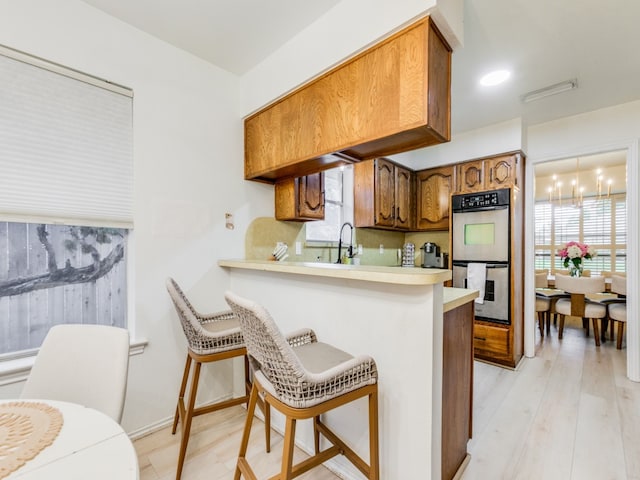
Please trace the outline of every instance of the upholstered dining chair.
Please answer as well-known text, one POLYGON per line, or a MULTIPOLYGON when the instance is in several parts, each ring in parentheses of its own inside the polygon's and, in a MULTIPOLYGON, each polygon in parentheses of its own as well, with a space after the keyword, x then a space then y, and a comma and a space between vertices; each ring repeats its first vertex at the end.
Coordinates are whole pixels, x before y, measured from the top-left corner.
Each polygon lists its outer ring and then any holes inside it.
POLYGON ((123 328, 101 325, 64 324, 51 327, 40 348, 33 366, 21 393, 21 398, 57 400, 80 404, 101 411, 119 423, 121 419, 125 400, 128 373, 129 351, 129 331, 123 328))
MULTIPOLYGON (((181 478, 193 417, 248 402, 251 385, 249 367, 245 345, 238 320, 230 310, 209 314, 201 314, 192 305, 173 278, 167 278, 166 287, 174 305, 188 343, 187 356, 171 432, 175 435, 180 420, 182 431, 176 476, 177 480, 181 478), (202 364, 244 356, 245 374, 245 395, 200 407, 195 407, 199 378, 202 364), (189 395, 185 405, 185 396, 192 362, 194 365, 189 395)), ((267 405, 263 409, 265 420, 266 451, 270 451, 270 415, 267 405)))
POLYGON ((618 326, 616 348, 621 350, 624 333, 624 328, 627 321, 626 298, 626 277, 615 274, 614 273, 611 277, 611 292, 622 296, 620 299, 611 301, 607 303, 608 317, 612 324, 610 328, 612 332, 614 327, 613 323, 618 321, 618 326))
MULTIPOLYGON (((536 299, 535 308, 537 315, 539 329, 542 339, 544 336, 544 331, 545 319, 547 326, 547 333, 550 328, 550 316, 551 298, 536 293, 536 299)), ((548 282, 546 270, 538 272, 536 269, 535 280, 535 288, 544 288, 548 287, 548 282)))
POLYGON ((589 334, 589 325, 588 320, 591 319, 593 325, 595 345, 600 347, 600 333, 597 321, 606 317, 606 306, 600 303, 590 301, 586 298, 585 294, 605 292, 605 281, 604 277, 574 277, 563 275, 556 276, 556 277, 556 288, 571 294, 571 298, 561 298, 556 302, 555 311, 560 315, 558 333, 559 339, 563 339, 563 334, 565 319, 567 315, 579 317, 583 318, 583 324, 587 337, 589 334))
POLYGON ((246 457, 254 410, 259 393, 265 396, 263 400, 285 416, 285 432, 280 474, 270 478, 285 480, 293 478, 341 453, 358 468, 366 478, 379 480, 377 369, 373 358, 366 356, 355 357, 330 345, 318 341, 314 332, 309 329, 302 329, 285 337, 265 308, 228 291, 224 297, 239 320, 250 359, 255 368, 255 372, 247 416, 234 477, 239 480, 242 475, 249 480, 256 477, 246 457), (322 421, 321 416, 331 410, 363 397, 368 398, 369 414, 369 465, 360 457, 322 421), (293 459, 296 420, 313 419, 315 455, 294 466, 293 459), (333 445, 320 451, 320 434, 333 445))

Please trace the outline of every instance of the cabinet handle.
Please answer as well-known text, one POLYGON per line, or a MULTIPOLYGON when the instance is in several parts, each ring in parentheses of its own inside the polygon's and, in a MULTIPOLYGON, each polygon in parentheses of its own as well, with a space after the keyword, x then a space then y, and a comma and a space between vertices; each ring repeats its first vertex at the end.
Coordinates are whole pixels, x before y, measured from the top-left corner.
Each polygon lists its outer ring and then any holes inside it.
POLYGON ((486 341, 486 338, 482 337, 474 336, 474 339, 477 340, 486 341))
POLYGON ((490 183, 493 183, 493 168, 490 168, 490 183))

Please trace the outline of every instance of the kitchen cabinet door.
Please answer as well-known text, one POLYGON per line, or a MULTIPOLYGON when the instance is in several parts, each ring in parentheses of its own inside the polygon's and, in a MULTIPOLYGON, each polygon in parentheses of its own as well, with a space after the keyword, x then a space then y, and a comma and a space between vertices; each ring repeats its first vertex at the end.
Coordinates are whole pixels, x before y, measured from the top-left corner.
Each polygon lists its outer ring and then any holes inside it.
POLYGON ((324 172, 320 172, 306 176, 287 179, 276 182, 275 189, 275 216, 277 220, 299 221, 320 220, 324 219, 324 172))
POLYGON ((467 444, 472 435, 473 389, 473 370, 474 302, 471 301, 444 313, 443 326, 443 339, 442 408, 442 479, 453 479, 467 456, 467 444))
POLYGON ((300 217, 317 220, 324 219, 324 188, 323 184, 324 174, 320 172, 318 173, 298 178, 298 212, 300 217))
POLYGON ((457 189, 458 193, 469 193, 481 191, 485 189, 484 174, 484 163, 481 159, 480 160, 467 162, 457 165, 458 188, 457 189))
POLYGON ((375 225, 383 227, 395 227, 396 174, 395 165, 391 162, 384 159, 377 159, 375 162, 375 200, 374 204, 375 212, 375 225))
POLYGON ((519 186, 518 181, 518 163, 520 159, 519 153, 513 155, 509 155, 486 159, 484 161, 485 166, 487 190, 491 190, 515 186, 519 186))
POLYGON ((395 228, 408 230, 411 228, 412 208, 412 171, 395 165, 395 190, 394 194, 395 212, 395 228))
POLYGON ((425 231, 436 230, 445 230, 449 229, 450 210, 450 198, 455 189, 455 166, 446 166, 442 167, 424 170, 416 172, 416 229, 425 231))
POLYGON ((384 158, 359 162, 354 165, 354 219, 356 227, 372 227, 395 230, 409 230, 413 224, 413 171, 384 158))

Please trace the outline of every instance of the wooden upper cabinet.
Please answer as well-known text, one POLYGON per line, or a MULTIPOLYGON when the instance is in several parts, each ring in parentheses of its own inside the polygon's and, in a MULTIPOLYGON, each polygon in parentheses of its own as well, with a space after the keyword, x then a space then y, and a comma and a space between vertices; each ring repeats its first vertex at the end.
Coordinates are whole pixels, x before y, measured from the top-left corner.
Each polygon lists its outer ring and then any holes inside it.
POLYGON ((520 187, 520 182, 522 167, 522 154, 518 152, 507 154, 465 162, 457 165, 457 193, 469 193, 511 187, 520 187))
POLYGON ((457 172, 458 184, 457 193, 467 193, 481 191, 485 189, 484 180, 484 164, 482 160, 478 160, 476 161, 470 161, 457 165, 457 172))
POLYGON ((487 181, 487 190, 498 189, 513 186, 519 186, 519 172, 520 154, 514 154, 485 159, 485 165, 487 181))
POLYGON ((245 178, 270 182, 286 177, 302 176, 346 162, 369 159, 450 141, 450 81, 451 49, 428 16, 368 49, 245 119, 245 178))
POLYGON ((324 172, 318 172, 318 173, 296 178, 285 179, 275 183, 275 216, 277 220, 303 221, 324 219, 324 172))
POLYGON ((413 206, 412 200, 413 194, 413 172, 409 169, 396 165, 395 174, 395 227, 401 229, 408 230, 412 228, 413 206))
POLYGON ((374 205, 374 224, 378 226, 395 227, 395 193, 396 189, 395 166, 392 162, 387 161, 383 159, 379 159, 374 162, 375 167, 374 194, 375 198, 374 205))
POLYGON ((356 227, 374 227, 388 229, 409 230, 412 225, 412 218, 413 175, 412 171, 384 158, 365 161, 354 164, 354 219, 356 227))
POLYGON ((416 172, 416 230, 449 230, 450 208, 450 197, 455 191, 455 167, 451 165, 443 167, 424 170, 416 172))

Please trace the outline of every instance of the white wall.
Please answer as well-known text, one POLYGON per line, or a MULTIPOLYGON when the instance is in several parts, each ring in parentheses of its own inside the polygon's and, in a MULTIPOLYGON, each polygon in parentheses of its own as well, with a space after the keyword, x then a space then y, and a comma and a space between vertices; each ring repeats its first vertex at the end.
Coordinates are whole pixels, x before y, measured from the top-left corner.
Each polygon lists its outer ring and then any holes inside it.
POLYGON ((477 158, 513 151, 524 150, 523 141, 523 132, 521 119, 517 118, 508 121, 452 136, 452 140, 449 142, 391 156, 394 160, 415 170, 429 168, 461 162, 477 158))
MULTIPOLYGON (((149 343, 144 353, 131 358, 128 391, 123 421, 126 430, 132 432, 160 422, 173 414, 186 351, 186 343, 164 287, 164 279, 171 274, 192 297, 194 303, 206 312, 226 308, 222 294, 228 284, 227 273, 215 265, 219 258, 242 257, 244 250, 244 231, 254 217, 272 215, 272 187, 243 181, 242 124, 239 111, 239 82, 237 77, 128 26, 77 0, 1 0, 0 5, 0 43, 13 48, 131 87, 134 91, 135 252, 133 277, 135 294, 132 298, 135 313, 129 321, 134 325, 136 338, 146 338, 149 343), (236 228, 228 231, 224 226, 224 212, 234 213, 236 228)), ((210 374, 206 379, 210 386, 208 393, 211 398, 228 395, 232 370, 230 364, 217 369, 222 377, 214 383, 210 374)), ((0 398, 16 396, 17 384, 0 387, 0 398)))
POLYGON ((462 41, 458 38, 462 32, 462 0, 396 0, 392 2, 385 0, 342 0, 332 9, 242 77, 241 87, 243 92, 242 107, 242 114, 247 115, 355 54, 384 37, 434 8, 438 2, 442 5, 439 15, 440 23, 447 22, 447 27, 443 26, 443 33, 454 47, 462 41))

